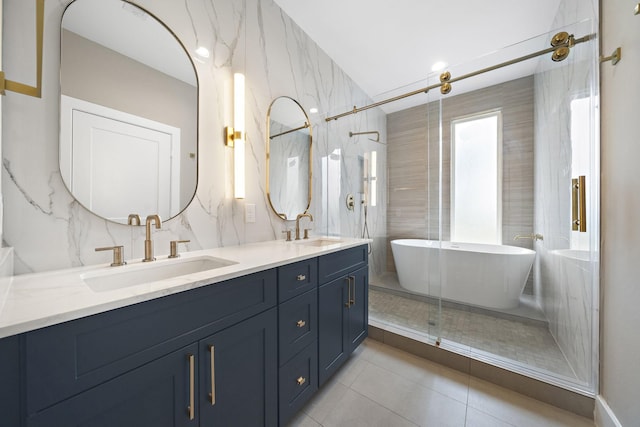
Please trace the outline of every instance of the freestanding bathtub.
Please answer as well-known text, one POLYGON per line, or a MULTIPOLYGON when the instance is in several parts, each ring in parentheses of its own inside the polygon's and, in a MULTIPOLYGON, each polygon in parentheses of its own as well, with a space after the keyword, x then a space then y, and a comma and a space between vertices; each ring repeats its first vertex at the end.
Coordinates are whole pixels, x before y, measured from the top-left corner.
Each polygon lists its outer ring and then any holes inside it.
POLYGON ((535 251, 520 247, 469 243, 442 242, 429 240, 411 239, 391 240, 391 247, 401 287, 412 292, 466 304, 495 309, 508 309, 518 307, 519 298, 523 290, 535 258, 535 251))

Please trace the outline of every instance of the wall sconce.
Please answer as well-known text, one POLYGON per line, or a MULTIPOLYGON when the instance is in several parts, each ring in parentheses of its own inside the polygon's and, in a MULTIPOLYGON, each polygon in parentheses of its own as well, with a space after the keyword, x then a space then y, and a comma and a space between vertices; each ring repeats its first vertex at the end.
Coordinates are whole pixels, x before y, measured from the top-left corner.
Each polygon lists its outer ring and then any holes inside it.
POLYGON ((244 102, 245 82, 244 75, 239 73, 234 73, 234 104, 233 127, 225 127, 225 142, 226 146, 234 148, 234 197, 242 200, 245 196, 245 119, 244 102))

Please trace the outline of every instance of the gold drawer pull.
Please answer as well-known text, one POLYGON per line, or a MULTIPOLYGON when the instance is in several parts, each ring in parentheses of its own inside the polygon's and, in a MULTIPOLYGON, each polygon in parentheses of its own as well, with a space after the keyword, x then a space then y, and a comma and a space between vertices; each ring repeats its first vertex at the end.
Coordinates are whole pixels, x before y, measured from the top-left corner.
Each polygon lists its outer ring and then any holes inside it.
POLYGON ((306 280, 306 275, 301 274, 297 276, 297 281, 302 281, 306 280))
POLYGON ((189 404, 187 409, 189 420, 194 420, 195 416, 195 356, 189 353, 187 356, 189 364, 189 404))
POLYGON ((301 328, 305 326, 306 325, 306 321, 302 320, 299 320, 297 323, 297 327, 301 328))
POLYGON ((215 345, 209 345, 210 357, 211 380, 211 391, 209 394, 210 402, 213 407, 216 403, 216 395, 215 391, 216 387, 215 382, 215 345))
POLYGON ((306 382, 306 378, 305 378, 301 376, 297 379, 297 383, 300 387, 301 386, 306 382))

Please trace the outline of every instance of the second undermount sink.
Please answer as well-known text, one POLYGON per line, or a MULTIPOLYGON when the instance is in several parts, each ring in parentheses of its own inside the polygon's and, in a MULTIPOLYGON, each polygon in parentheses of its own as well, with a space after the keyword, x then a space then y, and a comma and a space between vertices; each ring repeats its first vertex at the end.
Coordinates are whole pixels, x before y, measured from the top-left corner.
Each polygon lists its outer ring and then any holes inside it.
POLYGON ((224 259, 206 256, 190 258, 182 258, 174 260, 160 260, 146 264, 139 264, 128 266, 110 268, 108 271, 90 272, 81 275, 82 280, 86 283, 89 288, 96 292, 105 292, 177 277, 185 275, 220 268, 238 263, 237 262, 224 259))
POLYGON ((302 240, 296 243, 308 246, 326 246, 340 243, 343 241, 342 240, 335 238, 331 238, 325 237, 327 238, 317 238, 309 240, 302 240))

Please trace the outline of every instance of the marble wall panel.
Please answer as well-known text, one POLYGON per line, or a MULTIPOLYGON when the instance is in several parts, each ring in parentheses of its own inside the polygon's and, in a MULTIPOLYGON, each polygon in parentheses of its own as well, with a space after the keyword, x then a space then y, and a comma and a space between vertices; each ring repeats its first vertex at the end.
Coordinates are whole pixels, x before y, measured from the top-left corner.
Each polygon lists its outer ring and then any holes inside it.
MULTIPOLYGON (((348 192, 357 192, 360 187, 359 158, 376 149, 380 166, 386 163, 386 145, 348 138, 348 132, 371 128, 385 134, 386 119, 382 111, 372 110, 337 122, 325 123, 327 113, 370 101, 351 79, 271 0, 188 0, 181 2, 166 0, 138 0, 138 4, 163 21, 191 53, 197 45, 205 45, 212 53, 208 61, 194 61, 199 81, 199 172, 197 193, 189 207, 180 215, 163 223, 162 230, 154 231, 155 256, 168 255, 170 240, 189 238, 188 251, 283 238, 281 231, 293 223, 284 222, 270 210, 266 193, 266 114, 271 101, 277 96, 286 95, 297 99, 306 110, 315 107, 321 112, 310 116, 314 134, 314 189, 311 211, 314 215, 313 232, 355 236, 363 234, 364 214, 360 206, 353 212, 347 210, 344 200, 348 192), (223 129, 232 119, 231 89, 233 72, 243 72, 246 77, 246 199, 234 199, 232 186, 233 152, 223 144, 223 129), (339 149, 339 161, 326 180, 322 180, 322 161, 339 149), (244 207, 246 203, 256 204, 256 223, 244 223, 244 207), (328 182, 335 182, 334 188, 327 188, 328 182)), ((61 180, 58 164, 58 145, 60 18, 70 0, 46 0, 45 8, 43 95, 40 100, 9 92, 3 101, 3 149, 2 194, 4 198, 4 244, 14 248, 16 275, 107 262, 107 255, 93 251, 95 247, 124 244, 127 259, 143 258, 144 228, 113 224, 93 215, 74 201, 61 180)), ((19 27, 33 18, 33 10, 22 2, 4 2, 5 22, 11 22, 4 32, 4 56, 7 75, 29 77, 33 65, 25 57, 30 51, 19 27)), ((375 268, 379 257, 384 262, 385 247, 379 243, 386 234, 385 167, 379 167, 378 206, 369 208, 367 218, 369 233, 374 240, 371 266, 375 268)))

